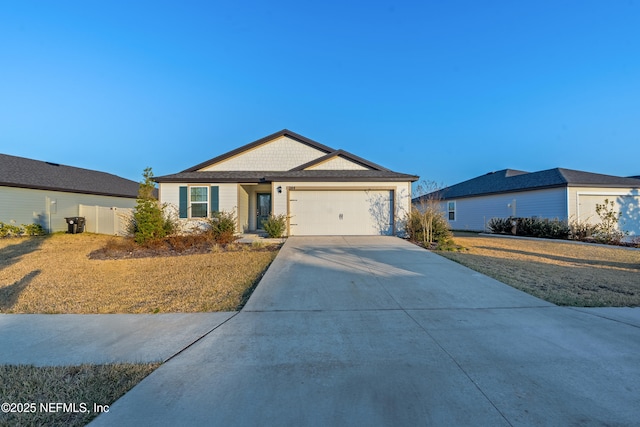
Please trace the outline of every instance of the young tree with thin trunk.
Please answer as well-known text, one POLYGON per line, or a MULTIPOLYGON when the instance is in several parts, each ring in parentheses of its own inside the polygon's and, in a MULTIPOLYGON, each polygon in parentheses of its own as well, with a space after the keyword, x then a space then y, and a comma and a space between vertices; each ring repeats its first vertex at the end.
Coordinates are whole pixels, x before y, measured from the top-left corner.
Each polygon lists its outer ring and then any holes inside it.
POLYGON ((407 231, 411 239, 422 243, 425 247, 429 246, 435 242, 445 243, 451 240, 452 235, 449 229, 448 224, 440 207, 441 200, 440 187, 434 182, 421 181, 416 188, 415 193, 419 196, 414 199, 407 224, 407 231))

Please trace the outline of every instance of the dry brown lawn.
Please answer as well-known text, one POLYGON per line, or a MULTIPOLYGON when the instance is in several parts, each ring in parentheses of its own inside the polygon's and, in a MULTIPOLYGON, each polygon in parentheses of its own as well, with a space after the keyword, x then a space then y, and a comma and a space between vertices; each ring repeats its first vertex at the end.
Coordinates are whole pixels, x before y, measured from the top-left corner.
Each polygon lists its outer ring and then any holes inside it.
POLYGON ((105 405, 109 406, 159 366, 158 362, 150 364, 127 364, 87 365, 63 367, 0 366, 0 394, 2 401, 22 405, 22 408, 16 407, 7 412, 0 411, 0 426, 84 426, 106 409, 105 405), (57 403, 76 404, 65 409, 55 405, 57 403))
POLYGON ((455 242, 469 250, 460 252, 437 252, 441 255, 528 293, 559 305, 594 307, 599 306, 640 306, 640 250, 635 250, 603 245, 586 245, 560 241, 534 240, 474 235, 470 233, 461 233, 456 235, 455 242))
POLYGON ((114 237, 85 233, 77 235, 57 234, 44 237, 0 239, 0 312, 7 313, 132 313, 232 311, 243 305, 254 286, 278 252, 242 250, 231 252, 221 251, 192 255, 113 260, 92 260, 87 257, 89 253, 106 245, 114 237))

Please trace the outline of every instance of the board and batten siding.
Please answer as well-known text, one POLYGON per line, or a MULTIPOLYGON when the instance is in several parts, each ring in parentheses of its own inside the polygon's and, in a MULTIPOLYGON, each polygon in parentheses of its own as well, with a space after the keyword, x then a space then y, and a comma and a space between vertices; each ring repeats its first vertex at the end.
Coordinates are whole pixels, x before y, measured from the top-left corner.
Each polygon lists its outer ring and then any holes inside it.
POLYGON ((79 216, 79 205, 124 208, 133 208, 136 204, 136 198, 130 198, 74 193, 11 187, 2 186, 0 190, 0 221, 17 225, 37 223, 44 227, 49 232, 66 231, 68 227, 65 218, 79 216))
POLYGON ((204 171, 286 171, 326 155, 326 153, 310 146, 285 136, 282 136, 273 140, 212 165, 199 169, 204 171))
POLYGON ((522 192, 518 192, 445 200, 440 203, 440 208, 448 219, 447 202, 454 201, 456 205, 455 212, 456 219, 448 222, 453 230, 486 231, 486 225, 491 218, 506 218, 510 216, 525 217, 534 217, 567 220, 567 192, 565 188, 555 188, 522 192))

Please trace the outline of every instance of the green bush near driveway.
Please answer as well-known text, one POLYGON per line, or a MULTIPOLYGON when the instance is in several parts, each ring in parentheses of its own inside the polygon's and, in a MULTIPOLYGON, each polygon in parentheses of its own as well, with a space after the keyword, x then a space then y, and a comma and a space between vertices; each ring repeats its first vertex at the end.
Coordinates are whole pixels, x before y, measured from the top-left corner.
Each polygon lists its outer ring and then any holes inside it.
POLYGON ((286 217, 284 214, 276 215, 271 214, 268 219, 263 221, 262 224, 263 228, 267 233, 269 238, 279 238, 283 236, 286 229, 286 217))

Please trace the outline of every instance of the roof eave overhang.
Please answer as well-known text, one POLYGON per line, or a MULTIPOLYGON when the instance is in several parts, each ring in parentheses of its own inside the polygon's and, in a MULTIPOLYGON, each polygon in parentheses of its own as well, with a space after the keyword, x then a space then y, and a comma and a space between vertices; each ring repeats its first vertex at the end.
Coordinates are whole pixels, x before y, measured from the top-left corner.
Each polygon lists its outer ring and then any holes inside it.
POLYGON ((281 182, 386 182, 415 182, 420 178, 416 176, 402 177, 295 177, 273 176, 267 176, 257 179, 217 178, 196 177, 154 178, 154 181, 160 183, 240 183, 258 183, 281 182))
POLYGON ((519 189, 514 189, 498 191, 477 193, 466 195, 450 196, 446 194, 446 189, 442 189, 442 196, 441 200, 461 199, 468 198, 487 196, 503 194, 514 193, 519 193, 538 190, 557 188, 565 188, 569 185, 565 184, 559 184, 555 185, 541 186, 535 187, 531 187, 519 189))
POLYGON ((404 177, 331 177, 290 177, 267 177, 267 181, 290 182, 414 182, 418 180, 418 177, 412 177, 416 179, 404 177))
POLYGON ((259 183, 268 182, 263 178, 240 179, 232 178, 216 178, 198 177, 190 178, 192 177, 185 178, 181 177, 171 178, 164 178, 160 177, 160 179, 154 177, 154 181, 158 183, 259 183))
POLYGON ((43 186, 29 185, 10 183, 4 183, 0 182, 0 186, 25 189, 36 190, 59 192, 78 194, 105 196, 127 198, 137 199, 137 195, 132 195, 104 192, 64 188, 43 186))
POLYGON ((575 183, 571 183, 567 185, 568 187, 593 188, 610 188, 627 189, 631 188, 632 189, 636 189, 640 188, 640 182, 636 185, 629 185, 607 184, 603 184, 575 183))

